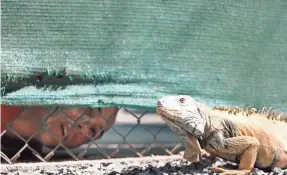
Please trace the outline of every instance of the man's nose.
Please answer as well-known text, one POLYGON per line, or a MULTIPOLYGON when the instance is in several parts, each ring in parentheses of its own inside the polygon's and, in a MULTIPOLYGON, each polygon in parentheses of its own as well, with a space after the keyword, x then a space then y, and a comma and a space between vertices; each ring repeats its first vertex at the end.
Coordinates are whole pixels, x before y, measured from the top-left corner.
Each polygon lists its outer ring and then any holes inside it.
POLYGON ((78 128, 79 130, 87 135, 88 135, 93 138, 95 137, 98 138, 102 137, 102 136, 104 133, 104 129, 102 125, 98 124, 90 124, 92 123, 88 124, 86 123, 78 122, 78 128))

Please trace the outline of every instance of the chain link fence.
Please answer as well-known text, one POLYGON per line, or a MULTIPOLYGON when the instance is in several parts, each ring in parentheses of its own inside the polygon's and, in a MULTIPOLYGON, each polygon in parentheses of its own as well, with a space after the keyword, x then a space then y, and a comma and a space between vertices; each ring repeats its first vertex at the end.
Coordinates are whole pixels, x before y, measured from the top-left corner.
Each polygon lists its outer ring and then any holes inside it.
POLYGON ((12 163, 24 161, 40 161, 45 162, 49 161, 70 160, 96 159, 124 157, 141 157, 151 155, 171 155, 176 154, 184 149, 184 140, 171 131, 161 119, 154 112, 122 107, 96 108, 54 107, 42 107, 38 106, 32 107, 20 107, 6 106, 7 108, 1 108, 1 158, 3 163, 12 163))

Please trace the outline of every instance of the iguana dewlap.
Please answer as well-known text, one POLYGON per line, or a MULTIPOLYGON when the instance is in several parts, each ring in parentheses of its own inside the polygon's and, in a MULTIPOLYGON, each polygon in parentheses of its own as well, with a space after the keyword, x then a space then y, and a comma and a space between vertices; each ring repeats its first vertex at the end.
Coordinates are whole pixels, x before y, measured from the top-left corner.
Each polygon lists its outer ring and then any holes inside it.
POLYGON ((183 157, 193 162, 199 160, 198 156, 202 148, 211 154, 227 160, 239 163, 239 170, 227 170, 220 168, 214 168, 214 172, 224 172, 227 174, 248 174, 254 167, 263 168, 272 168, 276 167, 281 168, 287 168, 287 115, 283 113, 279 113, 273 110, 263 108, 260 112, 256 112, 254 108, 245 111, 238 107, 217 107, 211 108, 196 101, 191 96, 167 96, 158 100, 157 105, 157 112, 176 133, 186 137, 188 145, 183 157))

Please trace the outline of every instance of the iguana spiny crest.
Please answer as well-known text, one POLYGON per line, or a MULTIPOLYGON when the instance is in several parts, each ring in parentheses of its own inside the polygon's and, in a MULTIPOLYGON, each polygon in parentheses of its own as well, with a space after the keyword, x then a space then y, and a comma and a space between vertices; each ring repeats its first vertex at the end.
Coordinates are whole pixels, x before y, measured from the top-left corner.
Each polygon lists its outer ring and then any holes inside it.
POLYGON ((264 117, 268 119, 273 120, 279 121, 287 123, 287 113, 276 111, 278 110, 272 110, 272 108, 264 107, 258 110, 256 108, 252 108, 246 107, 245 109, 241 107, 237 106, 214 106, 212 109, 214 110, 225 111, 229 113, 234 115, 241 114, 246 116, 250 116, 255 115, 259 117, 264 117))

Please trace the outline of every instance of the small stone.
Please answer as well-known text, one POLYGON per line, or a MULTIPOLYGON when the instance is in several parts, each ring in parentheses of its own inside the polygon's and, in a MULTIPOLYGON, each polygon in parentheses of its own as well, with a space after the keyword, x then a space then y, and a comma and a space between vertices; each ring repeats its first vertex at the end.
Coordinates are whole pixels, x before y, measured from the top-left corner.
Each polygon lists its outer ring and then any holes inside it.
POLYGON ((115 171, 111 171, 113 172, 108 173, 108 175, 119 175, 120 173, 115 171))
POLYGON ((44 175, 44 173, 48 175, 52 175, 58 173, 58 171, 53 171, 49 170, 51 171, 46 171, 46 173, 43 169, 40 173, 43 173, 44 175))
POLYGON ((170 169, 172 167, 170 163, 166 163, 165 166, 166 168, 170 169))
POLYGON ((136 174, 140 173, 142 169, 141 167, 137 166, 129 166, 131 167, 124 168, 121 172, 121 174, 125 175, 136 174))
POLYGON ((109 165, 113 163, 108 162, 110 163, 102 163, 100 164, 104 167, 110 166, 109 165))
POLYGON ((146 172, 138 173, 138 175, 154 175, 152 174, 147 171, 146 172))
POLYGON ((150 173, 154 174, 155 175, 160 175, 161 173, 162 172, 158 169, 154 167, 152 167, 150 171, 150 173))
POLYGON ((169 172, 169 171, 168 167, 164 166, 163 166, 159 168, 162 172, 169 172))
POLYGON ((199 162, 195 162, 194 164, 195 168, 194 169, 198 170, 202 170, 207 166, 204 164, 199 162))
POLYGON ((255 168, 251 171, 252 172, 248 174, 251 175, 260 175, 264 173, 260 172, 262 171, 257 168, 255 168))
POLYGON ((282 175, 282 170, 280 168, 276 167, 272 169, 273 174, 275 175, 279 175, 281 173, 282 175))

